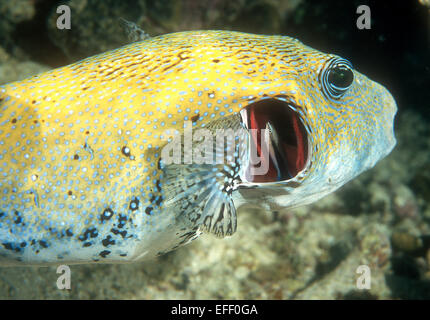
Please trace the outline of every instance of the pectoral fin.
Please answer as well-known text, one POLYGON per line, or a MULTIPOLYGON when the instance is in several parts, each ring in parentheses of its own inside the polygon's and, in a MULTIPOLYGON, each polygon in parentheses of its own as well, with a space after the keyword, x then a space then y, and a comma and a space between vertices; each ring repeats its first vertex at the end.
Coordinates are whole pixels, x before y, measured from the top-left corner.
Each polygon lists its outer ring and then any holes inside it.
POLYGON ((218 238, 232 235, 236 231, 237 225, 237 221, 236 210, 231 197, 232 188, 234 176, 230 176, 221 166, 203 165, 170 165, 165 168, 166 178, 166 182, 164 188, 166 195, 165 205, 172 207, 181 212, 192 225, 199 225, 201 230, 215 234, 218 238))

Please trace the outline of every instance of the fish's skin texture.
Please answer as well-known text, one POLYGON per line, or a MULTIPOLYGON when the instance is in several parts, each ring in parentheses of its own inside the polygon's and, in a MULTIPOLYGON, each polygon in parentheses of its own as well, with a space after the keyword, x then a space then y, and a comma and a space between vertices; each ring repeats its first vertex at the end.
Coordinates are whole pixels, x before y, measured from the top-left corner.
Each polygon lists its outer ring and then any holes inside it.
POLYGON ((354 70, 354 84, 340 100, 329 99, 322 94, 319 74, 329 60, 337 57, 313 49, 288 36, 267 36, 225 31, 193 31, 165 35, 138 42, 20 81, 0 86, 0 265, 108 262, 112 263, 129 262, 150 258, 190 241, 198 236, 200 227, 187 224, 177 212, 164 205, 163 183, 165 178, 159 161, 162 147, 167 143, 165 133, 169 129, 183 130, 184 121, 192 120, 195 128, 203 127, 211 122, 237 113, 250 103, 265 98, 281 98, 297 106, 300 117, 309 132, 310 165, 291 182, 260 185, 243 192, 239 190, 232 195, 236 205, 257 202, 267 209, 299 205, 314 201, 339 187, 389 153, 395 144, 393 125, 396 105, 388 90, 354 70))

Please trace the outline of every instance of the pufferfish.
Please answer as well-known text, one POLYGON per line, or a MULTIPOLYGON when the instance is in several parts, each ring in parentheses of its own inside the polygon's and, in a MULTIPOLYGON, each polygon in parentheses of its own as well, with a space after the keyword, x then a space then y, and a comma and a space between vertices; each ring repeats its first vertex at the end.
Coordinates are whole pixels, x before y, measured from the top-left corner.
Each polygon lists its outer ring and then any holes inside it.
POLYGON ((348 60, 313 49, 288 36, 270 36, 224 31, 192 31, 168 34, 136 42, 27 79, 0 86, 0 265, 29 265, 133 262, 152 258, 190 242, 206 231, 220 237, 232 236, 237 228, 236 209, 244 205, 253 205, 270 211, 311 203, 332 192, 386 156, 395 146, 393 123, 397 107, 389 90, 356 71, 348 60), (242 133, 225 143, 208 142, 219 151, 233 151, 224 163, 183 160, 202 148, 202 139, 185 140, 185 135, 203 129, 214 135, 221 129, 232 129, 242 133), (179 162, 165 161, 163 154, 167 147, 180 152, 179 162), (251 155, 253 149, 261 161, 256 163, 251 155))

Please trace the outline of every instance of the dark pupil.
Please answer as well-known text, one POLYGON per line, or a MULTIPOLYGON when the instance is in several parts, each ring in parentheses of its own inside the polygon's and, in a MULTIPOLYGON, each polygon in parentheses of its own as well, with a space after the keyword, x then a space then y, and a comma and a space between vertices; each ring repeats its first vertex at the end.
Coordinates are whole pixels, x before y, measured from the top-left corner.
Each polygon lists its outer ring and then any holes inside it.
POLYGON ((329 83, 334 86, 340 88, 347 88, 352 84, 353 80, 353 72, 348 68, 344 66, 337 66, 330 70, 328 78, 329 83))

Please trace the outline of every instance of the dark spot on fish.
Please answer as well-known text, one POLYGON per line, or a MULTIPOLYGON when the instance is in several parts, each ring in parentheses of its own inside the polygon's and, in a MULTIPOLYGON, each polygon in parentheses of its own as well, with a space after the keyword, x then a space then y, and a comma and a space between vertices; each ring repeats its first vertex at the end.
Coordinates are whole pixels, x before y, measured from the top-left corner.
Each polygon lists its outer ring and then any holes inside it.
POLYGON ((194 122, 196 122, 199 118, 200 117, 199 113, 195 115, 196 116, 191 117, 191 121, 194 122))
POLYGON ((123 230, 124 231, 120 231, 117 229, 112 228, 111 231, 114 235, 118 235, 119 234, 123 237, 121 238, 125 238, 125 237, 127 233, 127 231, 123 230))
POLYGON ((36 125, 38 122, 38 120, 33 120, 33 121, 36 125))
POLYGON ((104 239, 102 241, 103 246, 108 247, 110 245, 111 245, 115 244, 115 240, 112 239, 112 236, 109 235, 104 239))
POLYGON ((39 240, 39 245, 40 243, 41 247, 46 248, 48 248, 48 243, 44 240, 39 240))
POLYGON ((79 160, 79 155, 75 154, 73 158, 75 160, 79 160))
POLYGON ((72 195, 72 191, 70 189, 67 194, 70 196, 72 195))
POLYGON ((218 59, 213 59, 212 61, 215 63, 219 63, 221 61, 218 59))
POLYGON ((128 255, 125 253, 119 255, 122 257, 126 257, 128 255))
POLYGON ((91 242, 85 242, 83 245, 83 247, 88 247, 92 245, 91 242))
POLYGON ((125 224, 127 221, 128 220, 126 215, 121 214, 121 215, 118 216, 118 228, 123 228, 125 224))
POLYGON ((77 238, 81 241, 86 241, 89 237, 94 238, 98 236, 98 233, 96 228, 95 227, 91 227, 87 229, 86 229, 84 233, 77 238))
POLYGON ((87 136, 89 133, 88 129, 85 133, 87 136))
POLYGON ((157 206, 161 206, 160 205, 162 202, 162 196, 152 196, 152 198, 150 200, 151 203, 155 203, 157 206))
POLYGON ((0 212, 0 218, 1 218, 6 215, 5 214, 4 212, 0 212))
POLYGON ((111 251, 107 250, 105 250, 101 252, 100 253, 99 255, 104 258, 107 258, 105 257, 111 253, 111 251))
POLYGON ((114 214, 113 210, 110 208, 105 208, 103 212, 100 217, 100 218, 102 222, 106 220, 110 220, 114 214))
POLYGON ((126 157, 130 157, 131 153, 130 155, 130 150, 127 146, 123 146, 121 150, 122 154, 126 156, 126 157))
POLYGON ((145 212, 147 215, 151 215, 153 208, 154 207, 149 206, 147 208, 146 206, 145 212))
POLYGON ((32 104, 35 104, 36 102, 36 100, 34 100, 33 99, 32 104))
POLYGON ((66 235, 70 237, 73 236, 73 233, 71 229, 70 228, 66 230, 66 235))
POLYGON ((86 90, 90 87, 85 87, 81 89, 84 91, 86 90))
POLYGON ((129 207, 130 210, 134 211, 138 210, 139 206, 139 200, 136 198, 135 198, 131 200, 129 207))
POLYGON ((14 249, 13 245, 11 244, 13 243, 7 242, 3 243, 2 242, 3 247, 7 250, 9 250, 13 251, 14 249))
POLYGON ((25 242, 21 242, 20 245, 22 248, 26 247, 27 243, 24 241, 25 242))
POLYGON ((14 223, 16 224, 20 224, 22 222, 22 218, 17 210, 16 212, 15 210, 14 215, 17 217, 14 217, 14 223))
POLYGON ((16 117, 15 119, 14 117, 11 121, 12 123, 16 123, 17 121, 16 117))

